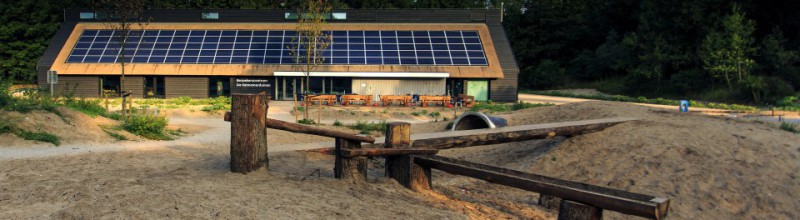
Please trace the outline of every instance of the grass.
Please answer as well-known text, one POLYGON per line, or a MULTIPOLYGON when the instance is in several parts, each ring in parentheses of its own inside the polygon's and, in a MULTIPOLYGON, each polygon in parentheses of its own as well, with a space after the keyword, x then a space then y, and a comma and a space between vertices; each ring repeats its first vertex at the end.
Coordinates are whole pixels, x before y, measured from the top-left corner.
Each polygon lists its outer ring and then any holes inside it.
POLYGON ((520 101, 513 104, 495 103, 490 101, 486 102, 477 102, 469 111, 477 111, 493 113, 500 112, 505 112, 538 107, 552 106, 555 104, 549 103, 543 103, 545 104, 537 103, 528 103, 520 101))
POLYGON ((72 109, 90 116, 95 117, 99 115, 105 115, 107 112, 104 107, 100 105, 101 100, 92 100, 86 99, 80 98, 82 99, 66 99, 64 102, 64 106, 68 108, 72 109))
POLYGON ((124 136, 116 132, 112 131, 109 129, 104 129, 102 130, 110 136, 114 138, 118 141, 126 140, 128 139, 124 136))
POLYGON ((359 130, 361 134, 369 134, 373 131, 377 131, 383 133, 386 131, 386 120, 382 120, 378 122, 377 123, 373 122, 358 121, 357 123, 352 125, 348 125, 347 127, 355 130, 359 130))
POLYGON ((782 122, 779 128, 782 130, 794 133, 800 133, 800 132, 796 126, 794 124, 790 123, 782 122))
POLYGON ((132 114, 128 117, 123 119, 122 122, 121 127, 125 130, 134 134, 144 137, 148 139, 159 140, 171 140, 172 138, 168 137, 165 132, 168 121, 166 117, 160 116, 155 116, 148 114, 132 114))
POLYGON ((29 140, 52 143, 56 146, 60 146, 60 141, 59 137, 55 135, 48 132, 42 131, 32 132, 30 131, 20 130, 15 134, 18 136, 24 139, 29 140))
MULTIPOLYGON (((678 100, 659 98, 634 97, 619 95, 588 95, 574 94, 556 91, 522 91, 524 93, 553 96, 568 97, 588 99, 611 101, 628 102, 651 104, 667 105, 678 106, 680 101, 678 100)), ((707 108, 728 110, 741 111, 754 111, 758 110, 758 107, 738 104, 732 104, 709 102, 704 102, 693 100, 689 100, 691 107, 707 108)))
POLYGON ((314 120, 310 119, 301 119, 296 122, 300 124, 313 125, 317 123, 314 120))
POLYGON ((338 119, 334 121, 333 126, 338 126, 336 127, 342 126, 343 126, 343 125, 342 121, 341 123, 338 119))

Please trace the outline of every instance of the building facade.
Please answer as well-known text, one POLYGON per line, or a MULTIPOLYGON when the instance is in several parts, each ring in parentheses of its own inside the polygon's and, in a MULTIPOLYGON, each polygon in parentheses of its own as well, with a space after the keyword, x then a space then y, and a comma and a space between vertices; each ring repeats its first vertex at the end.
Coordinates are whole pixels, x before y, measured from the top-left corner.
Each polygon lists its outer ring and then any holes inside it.
MULTIPOLYGON (((57 72, 59 81, 54 87, 57 93, 70 92, 77 96, 90 97, 118 93, 121 86, 135 97, 205 97, 226 96, 232 93, 267 91, 275 100, 292 100, 294 94, 305 90, 304 64, 297 59, 298 50, 296 26, 297 14, 290 10, 149 10, 144 13, 151 21, 141 25, 136 24, 124 45, 107 23, 96 18, 101 16, 90 10, 65 10, 64 22, 37 65, 38 83, 43 88, 49 88, 45 77, 49 70, 57 72), (122 53, 126 64, 124 82, 120 80, 122 53)), ((519 70, 501 23, 501 12, 497 10, 466 9, 462 10, 432 10, 334 10, 330 13, 325 32, 330 38, 329 47, 321 54, 325 60, 311 72, 308 86, 311 93, 332 94, 409 95, 474 95, 477 100, 516 101, 519 70)))

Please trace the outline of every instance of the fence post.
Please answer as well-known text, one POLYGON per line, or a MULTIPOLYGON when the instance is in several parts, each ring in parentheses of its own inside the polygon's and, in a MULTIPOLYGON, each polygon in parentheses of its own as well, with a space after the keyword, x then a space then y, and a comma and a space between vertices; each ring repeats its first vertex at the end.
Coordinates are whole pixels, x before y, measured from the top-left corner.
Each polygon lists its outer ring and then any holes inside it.
POLYGON ((230 118, 231 126, 231 159, 230 166, 232 172, 247 173, 257 170, 262 167, 269 169, 266 120, 267 122, 268 98, 265 92, 258 94, 233 94, 230 118))
POLYGON ((342 156, 341 149, 361 149, 361 142, 357 140, 353 140, 342 138, 335 138, 335 153, 334 176, 335 178, 348 180, 358 182, 366 181, 367 173, 367 158, 363 156, 352 157, 348 158, 342 156))
POLYGON ((560 205, 557 220, 602 220, 602 209, 595 207, 572 201, 566 200, 562 200, 560 205))
MULTIPOLYGON (((414 163, 414 156, 386 156, 386 175, 389 177, 394 179, 404 186, 413 190, 427 190, 431 189, 431 172, 430 168, 422 167, 414 163)), ((402 122, 392 122, 387 124, 385 144, 385 148, 410 148, 410 123, 402 122)))

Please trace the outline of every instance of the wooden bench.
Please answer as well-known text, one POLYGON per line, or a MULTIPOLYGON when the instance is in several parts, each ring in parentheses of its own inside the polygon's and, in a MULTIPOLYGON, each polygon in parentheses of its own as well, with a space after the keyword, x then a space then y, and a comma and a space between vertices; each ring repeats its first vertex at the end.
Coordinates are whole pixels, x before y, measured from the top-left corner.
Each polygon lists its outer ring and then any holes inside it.
POLYGON ((342 95, 342 104, 346 106, 348 106, 353 102, 363 102, 365 106, 369 106, 371 104, 372 96, 373 95, 342 95))
POLYGON ((313 102, 318 102, 322 103, 324 102, 328 104, 329 105, 333 105, 336 101, 337 98, 336 95, 320 94, 322 95, 307 95, 305 100, 308 106, 313 104, 313 102))
POLYGON ((422 102, 422 106, 427 108, 428 102, 436 102, 444 106, 451 101, 451 97, 449 96, 433 96, 423 95, 421 96, 420 97, 420 101, 422 102))
POLYGON ((411 101, 412 97, 408 95, 381 95, 380 98, 381 98, 381 102, 383 106, 387 106, 392 102, 398 102, 402 103, 403 106, 407 106, 411 101))

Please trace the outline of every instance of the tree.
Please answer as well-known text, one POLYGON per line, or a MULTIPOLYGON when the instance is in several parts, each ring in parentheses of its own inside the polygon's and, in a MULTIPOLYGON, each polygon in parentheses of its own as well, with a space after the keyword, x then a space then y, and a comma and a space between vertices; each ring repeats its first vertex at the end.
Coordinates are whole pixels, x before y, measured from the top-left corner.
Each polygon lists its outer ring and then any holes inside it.
MULTIPOLYGON (((296 45, 289 46, 290 53, 294 58, 296 64, 302 64, 302 68, 305 79, 305 95, 309 94, 309 87, 310 73, 319 65, 325 62, 326 59, 323 53, 329 46, 331 39, 329 32, 323 30, 327 27, 327 20, 330 15, 331 7, 328 1, 324 0, 308 0, 297 7, 297 22, 296 29, 297 35, 295 38, 296 45)), ((304 110, 304 119, 308 119, 308 111, 304 110)))
POLYGON ((108 28, 114 31, 113 41, 117 43, 119 51, 117 59, 121 66, 120 89, 120 94, 125 92, 124 86, 126 58, 126 49, 130 49, 127 44, 129 38, 133 36, 140 36, 142 27, 151 20, 142 16, 145 8, 146 0, 126 0, 122 1, 116 0, 98 0, 94 3, 97 8, 97 18, 103 20, 108 28))
POLYGON ((739 82, 748 79, 744 84, 753 85, 762 84, 755 78, 747 78, 755 64, 753 57, 758 48, 754 44, 755 41, 752 35, 755 29, 755 23, 751 20, 747 19, 741 9, 738 5, 733 5, 731 14, 723 18, 721 30, 715 30, 709 33, 702 42, 700 50, 700 56, 703 61, 704 67, 709 72, 716 78, 723 78, 731 91, 733 90, 734 81, 739 82))

